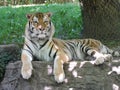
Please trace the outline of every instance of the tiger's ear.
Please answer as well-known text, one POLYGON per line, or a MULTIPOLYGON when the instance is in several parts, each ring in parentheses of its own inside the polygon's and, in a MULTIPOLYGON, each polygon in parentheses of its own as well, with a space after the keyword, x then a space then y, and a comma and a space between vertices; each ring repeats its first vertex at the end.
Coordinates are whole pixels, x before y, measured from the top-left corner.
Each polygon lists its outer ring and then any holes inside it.
POLYGON ((46 14, 49 18, 50 16, 51 18, 52 14, 51 12, 47 12, 46 14))
POLYGON ((28 14, 26 15, 27 19, 30 19, 32 15, 33 14, 28 14))

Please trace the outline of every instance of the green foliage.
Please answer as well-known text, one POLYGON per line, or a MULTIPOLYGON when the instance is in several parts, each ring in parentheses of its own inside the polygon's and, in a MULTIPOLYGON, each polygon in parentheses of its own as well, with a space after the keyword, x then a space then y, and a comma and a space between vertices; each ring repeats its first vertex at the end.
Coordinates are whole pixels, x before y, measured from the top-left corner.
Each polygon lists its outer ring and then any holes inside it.
POLYGON ((5 44, 12 43, 23 44, 23 40, 22 35, 24 35, 24 31, 26 22, 27 22, 26 15, 27 13, 40 12, 51 12, 53 13, 52 20, 55 26, 56 30, 55 37, 64 38, 62 39, 74 38, 78 38, 80 37, 80 33, 82 26, 82 21, 81 16, 80 9, 79 5, 75 4, 67 3, 69 4, 51 4, 39 5, 27 7, 11 7, 13 6, 5 7, 0 7, 0 14, 1 12, 0 19, 0 44, 5 44))

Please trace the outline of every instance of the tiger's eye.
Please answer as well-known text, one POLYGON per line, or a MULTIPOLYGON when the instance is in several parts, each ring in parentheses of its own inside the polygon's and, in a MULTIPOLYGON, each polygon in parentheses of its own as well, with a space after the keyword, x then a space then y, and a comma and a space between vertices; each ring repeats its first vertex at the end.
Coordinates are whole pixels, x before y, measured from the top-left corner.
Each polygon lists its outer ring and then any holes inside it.
POLYGON ((48 21, 43 22, 47 25, 48 23, 48 21))
POLYGON ((36 21, 32 21, 36 24, 39 22, 36 21))

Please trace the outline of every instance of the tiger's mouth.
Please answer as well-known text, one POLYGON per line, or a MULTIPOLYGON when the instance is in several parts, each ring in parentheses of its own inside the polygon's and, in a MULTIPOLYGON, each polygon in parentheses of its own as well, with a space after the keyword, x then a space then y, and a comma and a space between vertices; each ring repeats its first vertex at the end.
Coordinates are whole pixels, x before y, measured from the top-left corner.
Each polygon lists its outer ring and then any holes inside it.
POLYGON ((36 28, 33 28, 29 30, 29 34, 31 38, 32 39, 36 41, 36 40, 39 41, 37 40, 42 40, 49 39, 49 38, 51 34, 51 32, 50 32, 48 27, 47 29, 45 28, 44 30, 40 30, 36 28))
POLYGON ((44 40, 49 38, 49 35, 46 33, 33 33, 30 35, 33 40, 44 40))
POLYGON ((43 40, 48 37, 47 36, 46 34, 40 34, 36 37, 40 40, 43 40))

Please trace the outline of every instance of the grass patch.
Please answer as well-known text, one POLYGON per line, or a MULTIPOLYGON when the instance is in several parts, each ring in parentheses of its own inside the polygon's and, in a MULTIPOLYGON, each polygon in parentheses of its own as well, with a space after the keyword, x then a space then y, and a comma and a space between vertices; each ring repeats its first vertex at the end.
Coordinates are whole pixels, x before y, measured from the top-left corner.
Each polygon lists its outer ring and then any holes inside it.
POLYGON ((82 26, 82 22, 81 13, 79 5, 71 3, 67 3, 69 4, 49 4, 43 5, 29 6, 16 8, 11 6, 7 7, 0 7, 0 14, 1 12, 0 19, 1 23, 0 26, 0 44, 7 44, 12 43, 19 44, 23 44, 23 40, 22 35, 24 35, 24 31, 25 27, 27 21, 26 16, 27 13, 38 12, 51 12, 53 13, 52 20, 54 24, 56 29, 55 36, 56 37, 64 39, 73 38, 78 38, 80 37, 80 33, 82 26))
MULTIPOLYGON (((22 45, 24 43, 22 35, 24 35, 25 26, 27 21, 26 16, 27 13, 40 12, 52 12, 53 14, 52 18, 52 22, 54 23, 56 29, 55 33, 55 37, 65 39, 79 38, 81 37, 80 34, 82 27, 82 22, 81 11, 79 5, 72 3, 68 3, 64 4, 47 4, 43 5, 25 6, 16 7, 18 6, 11 7, 13 6, 4 7, 0 7, 0 44, 8 44, 12 43, 22 45)), ((118 41, 103 41, 104 44, 110 47, 115 47, 120 45, 120 42, 118 41)))

